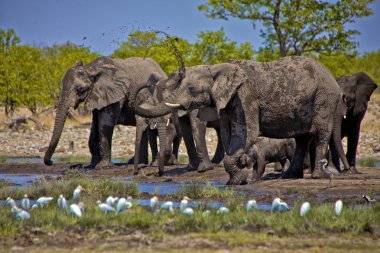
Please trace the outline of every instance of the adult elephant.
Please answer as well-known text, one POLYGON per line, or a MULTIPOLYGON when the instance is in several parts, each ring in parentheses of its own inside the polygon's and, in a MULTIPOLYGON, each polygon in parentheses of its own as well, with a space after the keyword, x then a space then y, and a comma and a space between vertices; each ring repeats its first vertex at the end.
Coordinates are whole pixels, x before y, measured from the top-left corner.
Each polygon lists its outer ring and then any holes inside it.
MULTIPOLYGON (((189 163, 186 168, 189 171, 195 170, 199 172, 203 172, 212 169, 215 165, 220 163, 223 160, 225 152, 221 141, 219 120, 217 118, 209 118, 206 120, 202 120, 199 118, 204 111, 199 111, 196 109, 191 111, 175 110, 170 110, 172 121, 177 133, 180 133, 181 137, 183 137, 189 158, 189 163), (205 136, 206 134, 206 128, 213 128, 217 134, 217 146, 213 157, 210 162, 205 136)), ((170 96, 170 93, 173 88, 172 83, 162 80, 156 84, 154 94, 155 104, 159 104, 159 101, 163 101, 166 97, 170 96)), ((131 91, 129 100, 131 106, 134 106, 136 94, 143 88, 149 87, 149 84, 142 83, 140 86, 135 86, 136 89, 131 91)), ((172 131, 168 133, 168 138, 167 147, 171 144, 170 139, 172 131)), ((146 109, 150 107, 145 104, 146 109)), ((151 102, 150 105, 154 105, 151 102)), ((175 150, 173 152, 175 155, 175 150)))
MULTIPOLYGON (((137 120, 133 108, 128 106, 128 99, 129 91, 133 86, 149 80, 153 82, 167 76, 157 63, 151 59, 134 57, 124 60, 107 57, 100 57, 85 65, 80 62, 66 72, 62 82, 62 89, 57 106, 57 111, 52 136, 44 158, 44 162, 47 166, 52 164, 51 158, 58 143, 70 107, 76 109, 81 102, 84 102, 87 110, 92 112, 92 122, 91 131, 88 144, 92 156, 90 165, 98 167, 106 166, 111 164, 111 149, 114 126, 118 124, 129 125, 136 125, 137 120)), ((164 147, 166 136, 162 135, 160 138, 160 147, 164 147)), ((165 128, 161 128, 160 132, 165 133, 165 128)), ((160 149, 160 153, 164 152, 164 148, 160 149)), ((147 153, 145 156, 147 161, 147 153)))
POLYGON ((348 171, 352 173, 360 173, 355 169, 356 155, 360 132, 360 126, 366 112, 371 95, 377 87, 377 85, 366 73, 361 72, 350 76, 342 76, 337 79, 341 91, 343 95, 343 101, 339 103, 336 114, 336 125, 334 122, 333 139, 334 145, 330 145, 332 153, 332 161, 335 167, 340 170, 340 157, 344 166, 344 171, 348 171), (347 152, 345 155, 341 140, 343 137, 347 137, 348 144, 347 147, 347 152))
MULTIPOLYGON (((203 110, 208 107, 216 108, 216 112, 220 117, 221 136, 223 145, 226 151, 224 166, 230 177, 228 184, 241 184, 245 182, 248 176, 248 172, 239 162, 241 157, 246 151, 246 147, 251 147, 260 135, 272 138, 296 138, 296 148, 294 156, 288 170, 283 174, 283 178, 303 178, 303 160, 307 146, 311 139, 316 139, 316 157, 318 161, 324 158, 332 131, 334 115, 340 96, 339 86, 333 76, 323 65, 312 59, 304 57, 286 57, 275 61, 262 63, 251 61, 235 61, 213 65, 203 65, 186 68, 186 76, 180 79, 178 73, 171 74, 167 81, 173 88, 171 94, 165 98, 164 102, 148 109, 137 106, 135 109, 137 113, 146 117, 156 117, 166 114, 173 108, 188 110, 197 109, 203 110)), ((325 176, 320 163, 316 162, 312 177, 317 178, 325 176)), ((204 114, 205 119, 218 116, 209 112, 204 114)))

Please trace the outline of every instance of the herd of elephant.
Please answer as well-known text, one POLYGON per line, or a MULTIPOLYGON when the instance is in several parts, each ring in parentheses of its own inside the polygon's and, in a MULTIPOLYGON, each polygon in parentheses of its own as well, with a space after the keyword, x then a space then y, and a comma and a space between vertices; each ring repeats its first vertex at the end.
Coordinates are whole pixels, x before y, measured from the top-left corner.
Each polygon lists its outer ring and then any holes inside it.
POLYGON ((311 58, 292 56, 269 62, 259 62, 244 60, 232 60, 220 64, 183 67, 167 76, 156 61, 148 58, 132 57, 124 60, 107 57, 100 57, 85 65, 79 62, 67 71, 62 81, 62 89, 58 103, 53 133, 43 161, 47 166, 52 164, 51 158, 59 141, 68 112, 71 107, 76 108, 82 101, 87 110, 92 112, 92 124, 88 144, 92 158, 90 167, 96 169, 111 165, 112 138, 114 127, 118 124, 136 126, 134 173, 138 175, 140 163, 148 164, 148 141, 150 145, 154 162, 158 167, 158 175, 164 175, 164 164, 174 164, 178 156, 179 145, 183 137, 189 158, 188 170, 206 171, 223 161, 224 167, 229 176, 228 184, 242 184, 247 183, 249 168, 254 168, 253 178, 258 180, 262 177, 266 164, 270 162, 280 162, 283 167, 287 159, 290 163, 287 170, 282 173, 282 178, 303 178, 305 163, 309 164, 312 171, 312 178, 323 178, 327 176, 319 161, 327 157, 339 171, 341 160, 345 171, 356 173, 355 161, 361 122, 366 112, 369 100, 377 85, 369 76, 364 73, 340 77, 336 80, 324 66, 311 58), (215 153, 211 161, 208 154, 205 137, 207 127, 215 128, 218 139, 215 153), (347 154, 344 153, 342 142, 344 136, 348 137, 347 154), (157 147, 157 135, 159 143, 159 151, 157 147))

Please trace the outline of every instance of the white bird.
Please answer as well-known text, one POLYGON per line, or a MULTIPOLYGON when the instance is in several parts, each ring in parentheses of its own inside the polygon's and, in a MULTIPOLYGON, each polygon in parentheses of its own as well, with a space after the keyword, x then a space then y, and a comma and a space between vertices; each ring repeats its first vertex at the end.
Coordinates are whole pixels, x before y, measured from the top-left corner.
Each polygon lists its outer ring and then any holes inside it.
POLYGON ((210 210, 206 210, 202 213, 202 217, 206 217, 210 214, 210 210))
POLYGON ((26 211, 22 209, 18 208, 15 206, 13 206, 11 211, 14 216, 17 220, 29 220, 30 218, 30 214, 26 211))
POLYGON ((26 210, 27 212, 30 208, 30 201, 27 194, 25 194, 23 199, 21 203, 22 209, 26 210))
POLYGON ((42 207, 50 203, 53 199, 53 197, 41 197, 36 200, 38 201, 36 201, 39 206, 42 207))
POLYGON ((128 196, 130 197, 127 197, 126 203, 126 207, 127 209, 131 209, 133 206, 132 199, 133 201, 132 197, 128 196))
POLYGON ((114 198, 113 196, 109 196, 106 200, 106 204, 107 204, 112 207, 114 207, 116 202, 120 199, 117 197, 114 198))
POLYGON ((67 210, 68 206, 68 204, 65 198, 61 193, 57 201, 58 205, 58 208, 63 211, 67 210))
POLYGON ((71 204, 70 207, 70 213, 79 218, 83 217, 82 216, 82 211, 79 205, 77 204, 71 204))
POLYGON ((186 196, 184 196, 180 203, 180 211, 183 211, 187 206, 189 201, 191 201, 191 199, 186 196))
POLYGON ((321 162, 319 163, 323 164, 323 170, 327 175, 328 173, 330 180, 330 184, 332 179, 335 176, 339 176, 340 174, 338 170, 332 167, 328 167, 327 164, 328 164, 328 160, 327 159, 323 159, 319 161, 321 162))
POLYGON ((271 211, 280 211, 289 210, 289 208, 287 204, 288 203, 283 202, 280 198, 275 198, 272 202, 271 211))
POLYGON ((246 205, 246 211, 252 211, 252 210, 257 208, 257 204, 255 200, 251 199, 253 200, 249 200, 246 205))
POLYGON ((81 191, 85 189, 80 185, 79 184, 73 192, 73 201, 75 202, 79 201, 80 197, 81 191))
POLYGON ((217 214, 227 214, 229 211, 230 210, 226 207, 220 207, 218 211, 217 210, 217 214))
POLYGON ((149 206, 149 207, 152 212, 156 212, 158 204, 158 198, 155 196, 154 196, 150 199, 149 206))
POLYGON ((11 207, 17 207, 16 203, 12 198, 8 197, 6 200, 6 204, 11 207))
POLYGON ((338 200, 335 202, 334 211, 337 216, 339 216, 341 213, 343 209, 343 204, 342 200, 338 199, 340 200, 338 200))
POLYGON ((117 205, 116 210, 116 214, 123 213, 124 213, 126 208, 126 204, 127 200, 124 198, 120 198, 117 205))
POLYGON ((38 204, 34 204, 32 205, 30 210, 31 210, 35 209, 39 207, 38 204))
POLYGON ((310 208, 311 207, 309 202, 305 202, 301 205, 300 210, 300 216, 302 217, 307 213, 309 212, 310 208))
POLYGON ((169 211, 169 212, 173 212, 173 202, 171 201, 167 201, 165 202, 161 205, 161 209, 163 209, 169 211))
POLYGON ((97 203, 100 210, 106 213, 109 212, 115 212, 115 209, 111 206, 105 203, 101 203, 100 199, 99 201, 98 199, 97 203))
POLYGON ((188 216, 192 216, 194 214, 194 210, 190 207, 188 207, 184 208, 181 212, 183 214, 188 216))

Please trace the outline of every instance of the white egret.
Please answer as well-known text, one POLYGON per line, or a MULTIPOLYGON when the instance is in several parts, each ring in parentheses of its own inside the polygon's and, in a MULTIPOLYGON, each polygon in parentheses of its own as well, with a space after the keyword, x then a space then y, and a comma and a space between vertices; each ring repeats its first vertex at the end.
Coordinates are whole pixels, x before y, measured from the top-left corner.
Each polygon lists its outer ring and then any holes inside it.
POLYGON ((111 206, 106 203, 101 203, 101 202, 99 199, 97 202, 99 209, 105 213, 110 212, 115 212, 115 209, 111 206))
POLYGON ((70 213, 79 218, 83 217, 82 216, 82 211, 79 205, 77 204, 71 204, 70 207, 70 213))
POLYGON ((129 209, 133 207, 132 199, 133 201, 132 197, 128 196, 130 197, 127 197, 126 204, 126 208, 129 209))
POLYGON ((323 163, 323 169, 324 173, 328 174, 330 179, 329 183, 331 183, 331 179, 332 180, 334 176, 339 176, 340 174, 338 170, 332 167, 327 166, 328 162, 328 160, 327 159, 323 159, 319 161, 322 165, 323 163))
POLYGON ((161 205, 161 209, 163 209, 169 211, 169 212, 173 212, 173 202, 171 201, 167 201, 165 202, 161 205))
POLYGON ((38 204, 34 204, 32 205, 30 210, 32 210, 38 208, 40 206, 38 204))
POLYGON ((26 210, 27 212, 30 208, 30 201, 27 194, 25 194, 23 199, 21 203, 22 209, 26 210))
POLYGON ((257 208, 257 204, 255 200, 252 199, 252 200, 247 201, 246 207, 246 211, 252 211, 252 210, 257 208))
POLYGON ((63 211, 67 210, 68 208, 68 204, 65 198, 61 193, 57 201, 58 204, 58 208, 63 211))
POLYGON ((338 200, 335 202, 334 211, 337 216, 339 216, 341 213, 343 209, 343 204, 342 200, 338 199, 340 200, 338 200))
POLYGON ((126 208, 126 204, 127 200, 124 198, 120 198, 117 205, 116 210, 116 214, 123 213, 124 213, 126 208))
POLYGON ((107 204, 112 207, 114 207, 116 202, 120 199, 117 197, 114 198, 113 196, 109 196, 106 200, 106 204, 107 204))
POLYGON ((300 215, 301 217, 305 215, 307 213, 308 213, 311 207, 309 202, 305 202, 301 205, 300 210, 300 215))
POLYGON ((227 214, 229 211, 230 210, 226 207, 220 207, 217 212, 217 214, 227 214))
POLYGON ((188 216, 192 216, 194 214, 194 210, 190 207, 188 207, 184 208, 182 211, 181 209, 181 213, 188 216))
POLYGON ((180 211, 183 211, 187 206, 189 201, 191 201, 191 199, 189 197, 185 196, 184 196, 180 203, 180 211))
POLYGON ((41 197, 36 200, 38 201, 36 201, 39 206, 42 207, 50 203, 53 199, 53 197, 41 197))
POLYGON ((6 200, 6 204, 11 207, 17 207, 16 202, 10 197, 9 196, 6 200))
POLYGON ((73 192, 73 201, 75 202, 79 201, 81 192, 82 191, 85 189, 80 185, 79 184, 73 192))
POLYGON ((11 211, 14 216, 17 220, 29 220, 30 218, 30 214, 26 211, 22 209, 18 208, 15 206, 13 206, 11 211))
POLYGON ((158 198, 155 196, 151 198, 149 204, 150 209, 152 212, 156 212, 158 204, 158 198))
POLYGON ((275 198, 272 202, 271 211, 280 211, 289 210, 289 208, 287 204, 288 203, 283 202, 280 198, 275 198))

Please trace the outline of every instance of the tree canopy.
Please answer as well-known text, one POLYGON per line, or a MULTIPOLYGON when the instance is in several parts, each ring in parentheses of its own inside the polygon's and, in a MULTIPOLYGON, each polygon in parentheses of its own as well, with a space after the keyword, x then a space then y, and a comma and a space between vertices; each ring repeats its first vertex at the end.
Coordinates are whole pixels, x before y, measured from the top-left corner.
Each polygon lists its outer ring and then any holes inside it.
POLYGON ((358 30, 348 28, 347 24, 355 22, 355 20, 372 15, 373 13, 372 9, 367 6, 375 0, 339 0, 335 1, 295 0, 208 0, 208 2, 199 6, 199 10, 205 12, 206 16, 215 19, 222 19, 237 18, 251 21, 254 27, 258 22, 264 26, 260 31, 260 36, 265 39, 264 46, 265 50, 270 50, 282 56, 291 55, 299 55, 310 52, 314 52, 324 54, 348 52, 353 50, 357 47, 357 43, 354 39, 355 35, 359 34, 358 30))

